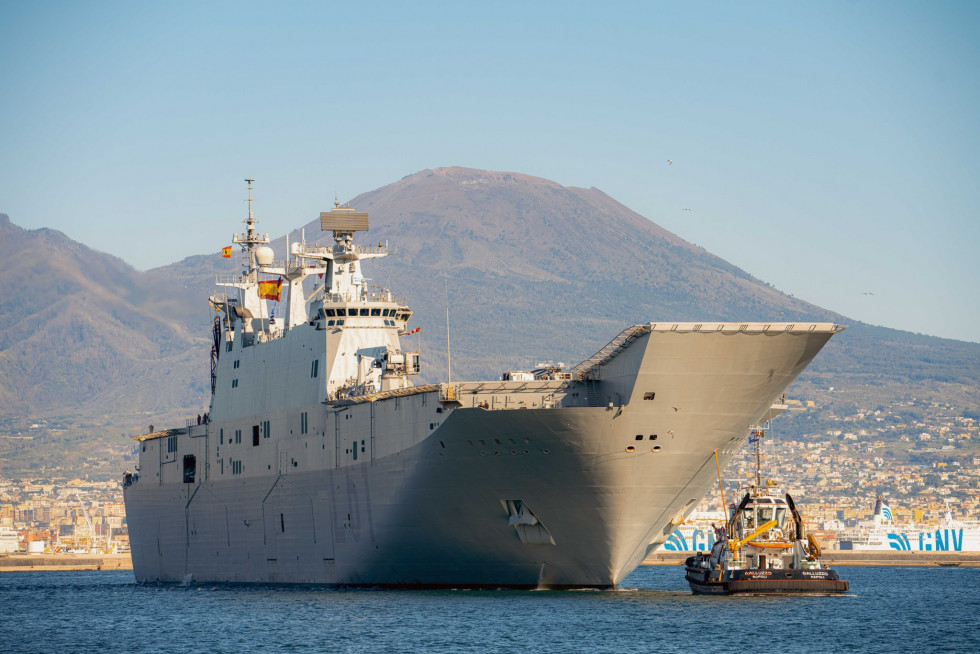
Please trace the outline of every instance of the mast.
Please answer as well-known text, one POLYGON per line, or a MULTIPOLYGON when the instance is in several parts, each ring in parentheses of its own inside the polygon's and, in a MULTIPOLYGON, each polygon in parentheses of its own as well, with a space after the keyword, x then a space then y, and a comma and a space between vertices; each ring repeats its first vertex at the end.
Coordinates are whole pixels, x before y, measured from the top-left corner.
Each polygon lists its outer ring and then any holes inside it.
POLYGON ((446 328, 447 350, 447 382, 450 388, 449 392, 452 393, 451 386, 452 382, 451 373, 451 355, 450 332, 450 309, 448 285, 448 277, 444 269, 444 278, 446 294, 446 328))
POLYGON ((243 221, 246 225, 246 232, 241 234, 234 234, 233 242, 241 245, 247 257, 247 272, 245 273, 246 281, 254 283, 258 282, 258 267, 255 250, 260 245, 265 245, 269 243, 269 234, 262 235, 255 232, 255 226, 258 222, 254 217, 252 206, 252 184, 255 178, 244 178, 248 185, 248 217, 243 221))

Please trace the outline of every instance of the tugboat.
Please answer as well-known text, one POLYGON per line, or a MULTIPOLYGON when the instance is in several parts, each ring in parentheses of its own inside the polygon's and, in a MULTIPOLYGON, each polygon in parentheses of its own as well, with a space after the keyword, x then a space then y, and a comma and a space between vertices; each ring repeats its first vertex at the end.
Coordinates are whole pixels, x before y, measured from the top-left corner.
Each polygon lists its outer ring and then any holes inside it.
POLYGON ((759 442, 763 433, 758 429, 749 439, 756 443, 757 470, 755 483, 750 485, 739 504, 729 505, 729 519, 725 525, 715 529, 716 540, 709 554, 699 552, 685 561, 686 578, 694 594, 837 594, 848 591, 848 582, 841 579, 838 573, 820 562, 821 549, 813 536, 806 533, 805 522, 788 492, 783 496, 775 481, 769 478, 763 485, 759 468, 759 442))

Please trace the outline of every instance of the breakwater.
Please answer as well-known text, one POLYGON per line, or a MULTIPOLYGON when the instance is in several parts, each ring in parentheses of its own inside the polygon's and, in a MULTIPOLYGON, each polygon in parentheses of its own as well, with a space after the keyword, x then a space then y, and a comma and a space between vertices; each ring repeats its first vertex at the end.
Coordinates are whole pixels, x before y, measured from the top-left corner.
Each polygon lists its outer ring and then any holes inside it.
POLYGON ((0 573, 7 572, 79 570, 132 570, 132 562, 129 554, 12 554, 8 555, 0 555, 0 573))

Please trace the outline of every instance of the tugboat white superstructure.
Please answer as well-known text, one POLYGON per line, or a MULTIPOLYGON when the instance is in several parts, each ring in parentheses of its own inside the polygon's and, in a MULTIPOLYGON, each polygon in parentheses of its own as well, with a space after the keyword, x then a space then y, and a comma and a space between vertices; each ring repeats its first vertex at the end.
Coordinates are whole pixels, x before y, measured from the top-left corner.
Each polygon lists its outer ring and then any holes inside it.
POLYGON ((267 237, 257 234, 250 204, 246 232, 235 237, 247 260, 242 274, 217 281, 224 292, 213 295, 212 404, 198 424, 141 435, 138 474, 126 473, 124 489, 135 577, 140 581, 285 582, 393 586, 615 587, 671 533, 712 485, 715 450, 726 463, 776 399, 841 326, 827 323, 650 323, 627 328, 598 353, 565 373, 550 366, 537 373, 506 375, 504 380, 413 385, 410 378, 420 371, 419 352, 403 345, 412 311, 387 289, 368 288, 360 262, 389 254, 385 246, 355 246, 353 235, 368 228, 368 215, 342 206, 321 214, 321 228, 334 233, 332 247, 292 244, 285 261, 275 262, 267 237), (277 299, 286 311, 277 316, 267 308, 277 299))

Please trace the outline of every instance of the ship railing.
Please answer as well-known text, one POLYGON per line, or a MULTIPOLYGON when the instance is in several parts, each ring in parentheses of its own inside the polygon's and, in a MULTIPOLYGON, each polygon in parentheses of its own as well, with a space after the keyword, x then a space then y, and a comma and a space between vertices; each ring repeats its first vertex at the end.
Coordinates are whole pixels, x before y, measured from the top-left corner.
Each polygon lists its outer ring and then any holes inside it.
MULTIPOLYGON (((348 250, 342 245, 328 245, 324 246, 308 245, 301 249, 302 254, 310 256, 316 256, 339 255, 344 253, 348 250)), ((389 253, 388 248, 382 245, 376 246, 352 245, 350 251, 358 255, 367 254, 380 254, 385 255, 389 253)))
POLYGON ((436 392, 440 390, 440 384, 428 384, 430 385, 412 386, 385 391, 377 392, 365 395, 350 395, 341 397, 339 393, 328 394, 325 403, 331 406, 338 407, 348 406, 367 402, 371 402, 396 397, 402 397, 425 393, 436 392))
POLYGON ((261 343, 274 341, 283 338, 285 331, 283 328, 276 327, 268 330, 257 332, 256 337, 257 342, 261 343))
POLYGON ((392 293, 386 289, 377 291, 370 291, 361 296, 353 292, 349 294, 327 293, 322 294, 324 303, 342 303, 365 302, 394 302, 399 304, 400 306, 405 304, 404 298, 398 298, 392 293))
POLYGON ((485 410, 544 409, 560 408, 564 406, 562 398, 555 396, 580 382, 569 380, 553 380, 513 381, 497 380, 482 382, 463 382, 455 385, 441 384, 441 392, 440 400, 446 402, 458 402, 461 406, 469 408, 481 408, 485 410), (497 395, 503 395, 502 399, 497 395))
POLYGON ((650 331, 649 325, 635 325, 623 331, 595 354, 571 369, 572 376, 578 379, 597 379, 599 367, 607 363, 627 348, 633 340, 650 331))
POLYGON ((277 259, 260 267, 259 272, 267 274, 280 274, 276 272, 269 272, 272 270, 284 270, 291 271, 299 268, 310 269, 316 269, 324 267, 320 264, 311 262, 307 263, 302 263, 296 259, 282 260, 277 259))
POLYGON ((458 391, 458 386, 446 383, 439 384, 439 398, 441 402, 454 402, 458 401, 459 392, 458 391))
POLYGON ((229 285, 246 283, 248 281, 242 273, 224 273, 216 275, 215 279, 215 283, 219 285, 229 285))
POLYGON ((388 254, 388 249, 383 246, 366 246, 358 245, 354 247, 354 251, 358 254, 388 254))

